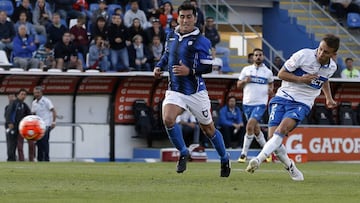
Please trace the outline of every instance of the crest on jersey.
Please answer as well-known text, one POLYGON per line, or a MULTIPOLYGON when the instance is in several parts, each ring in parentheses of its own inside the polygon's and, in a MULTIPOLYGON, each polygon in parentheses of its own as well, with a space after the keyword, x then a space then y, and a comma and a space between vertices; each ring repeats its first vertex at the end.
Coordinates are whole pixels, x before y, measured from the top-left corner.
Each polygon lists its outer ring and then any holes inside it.
POLYGON ((209 115, 209 114, 208 110, 203 110, 205 111, 202 111, 203 116, 207 118, 209 115))
POLYGON ((189 42, 188 40, 188 46, 194 45, 193 44, 194 42, 190 40, 189 42))

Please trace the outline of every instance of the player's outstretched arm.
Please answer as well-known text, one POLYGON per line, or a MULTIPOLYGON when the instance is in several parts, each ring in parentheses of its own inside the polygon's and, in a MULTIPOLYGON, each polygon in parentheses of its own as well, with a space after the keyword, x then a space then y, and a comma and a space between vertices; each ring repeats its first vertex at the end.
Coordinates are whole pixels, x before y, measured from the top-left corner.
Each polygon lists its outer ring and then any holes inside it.
POLYGON ((330 82, 328 81, 324 82, 324 83, 322 87, 322 90, 325 96, 326 100, 326 104, 329 108, 333 108, 337 106, 337 104, 335 100, 333 98, 331 92, 330 82))

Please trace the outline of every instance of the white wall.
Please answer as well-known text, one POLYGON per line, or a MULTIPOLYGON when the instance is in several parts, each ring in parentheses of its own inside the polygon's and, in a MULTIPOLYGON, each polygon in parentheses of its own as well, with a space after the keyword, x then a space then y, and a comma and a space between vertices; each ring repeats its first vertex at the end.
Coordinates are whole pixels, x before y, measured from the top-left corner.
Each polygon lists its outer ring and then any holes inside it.
POLYGON ((90 123, 103 124, 108 123, 109 102, 110 96, 108 95, 78 95, 76 98, 76 117, 75 119, 77 123, 90 123))
MULTIPOLYGON (((79 95, 76 99, 76 123, 80 125, 84 131, 84 137, 82 138, 81 130, 75 126, 75 157, 78 159, 92 159, 94 158, 109 159, 110 155, 110 143, 108 117, 109 95, 79 95)), ((72 96, 62 95, 48 95, 47 97, 51 99, 55 107, 60 118, 56 119, 58 124, 55 129, 51 131, 50 138, 50 161, 59 161, 70 160, 72 155, 72 126, 66 124, 71 123, 72 117, 72 96)), ((115 128, 115 159, 123 159, 132 158, 133 148, 138 147, 147 147, 145 139, 132 138, 135 134, 134 125, 117 125, 115 128)), ((0 125, 0 161, 6 161, 7 157, 7 149, 4 125, 0 125)), ((8 102, 6 95, 0 95, 0 107, 5 107, 8 102)), ((24 147, 25 157, 28 160, 28 146, 25 141, 24 147)), ((31 108, 32 95, 28 95, 26 102, 31 108)), ((4 108, 0 108, 0 112, 4 115, 4 108)), ((2 115, 0 121, 6 121, 2 115)))

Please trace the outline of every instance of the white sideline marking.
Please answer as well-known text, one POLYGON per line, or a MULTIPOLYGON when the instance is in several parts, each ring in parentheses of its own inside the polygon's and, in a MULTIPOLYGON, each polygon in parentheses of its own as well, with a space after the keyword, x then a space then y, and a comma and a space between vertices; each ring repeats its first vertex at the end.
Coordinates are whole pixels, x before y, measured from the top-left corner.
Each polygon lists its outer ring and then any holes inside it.
MULTIPOLYGON (((352 172, 330 171, 324 171, 324 170, 317 172, 319 171, 307 170, 301 170, 303 173, 313 175, 356 175, 360 176, 360 172, 352 172)), ((282 173, 286 172, 284 169, 280 168, 277 170, 260 169, 262 168, 258 169, 257 169, 255 173, 282 173)), ((247 173, 244 168, 243 170, 242 168, 236 169, 233 168, 230 170, 234 171, 238 171, 242 172, 247 173)))

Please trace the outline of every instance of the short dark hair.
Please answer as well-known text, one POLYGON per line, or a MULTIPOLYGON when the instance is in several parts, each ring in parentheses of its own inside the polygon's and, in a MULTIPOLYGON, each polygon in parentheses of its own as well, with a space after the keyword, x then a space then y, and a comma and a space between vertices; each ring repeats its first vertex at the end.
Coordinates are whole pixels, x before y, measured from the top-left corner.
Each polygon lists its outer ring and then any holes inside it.
POLYGON ((197 13, 196 8, 192 5, 191 5, 190 1, 184 1, 183 4, 181 4, 178 8, 178 13, 179 15, 180 11, 185 10, 192 10, 193 15, 196 17, 197 13))
POLYGON ((340 38, 337 36, 333 34, 326 34, 323 38, 322 40, 331 48, 333 48, 336 53, 339 48, 340 44, 340 38))
POLYGON ((43 87, 41 86, 37 86, 33 89, 36 90, 37 90, 41 92, 43 91, 43 87))
POLYGON ((229 102, 230 99, 235 99, 235 101, 237 101, 236 97, 232 95, 227 98, 227 102, 229 102))
POLYGON ((263 50, 259 48, 254 48, 253 50, 253 54, 256 50, 257 51, 263 52, 263 50))
POLYGON ((27 94, 28 93, 26 89, 22 88, 21 88, 16 92, 16 96, 18 96, 21 92, 25 92, 27 94))
POLYGON ((97 22, 101 21, 106 22, 106 18, 104 16, 100 16, 96 19, 96 23, 97 22))
POLYGON ((44 48, 53 49, 53 44, 49 42, 47 42, 44 44, 44 48))
POLYGON ((353 59, 351 58, 347 58, 346 57, 345 62, 349 61, 353 61, 353 59))

